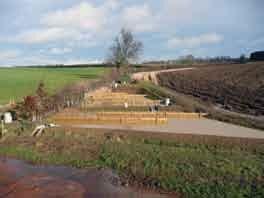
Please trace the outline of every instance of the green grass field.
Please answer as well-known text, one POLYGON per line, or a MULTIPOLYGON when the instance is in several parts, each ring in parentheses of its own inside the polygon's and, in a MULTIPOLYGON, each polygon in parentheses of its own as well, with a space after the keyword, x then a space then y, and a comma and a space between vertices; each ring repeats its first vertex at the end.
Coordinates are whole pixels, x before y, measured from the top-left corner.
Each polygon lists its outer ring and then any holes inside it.
POLYGON ((98 77, 103 74, 107 70, 104 68, 97 68, 92 68, 0 68, 0 104, 8 103, 11 99, 18 100, 22 98, 23 96, 31 94, 35 91, 40 81, 44 82, 46 87, 50 94, 68 84, 78 81, 83 80, 94 79, 98 77))

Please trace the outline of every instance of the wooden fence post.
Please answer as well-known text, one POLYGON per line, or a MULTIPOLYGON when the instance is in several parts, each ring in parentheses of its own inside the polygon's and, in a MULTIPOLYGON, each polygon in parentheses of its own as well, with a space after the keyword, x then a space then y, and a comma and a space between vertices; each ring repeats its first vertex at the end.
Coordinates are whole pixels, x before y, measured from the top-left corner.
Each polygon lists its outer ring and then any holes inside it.
POLYGON ((1 120, 1 125, 0 138, 1 139, 3 135, 4 131, 4 120, 1 120))

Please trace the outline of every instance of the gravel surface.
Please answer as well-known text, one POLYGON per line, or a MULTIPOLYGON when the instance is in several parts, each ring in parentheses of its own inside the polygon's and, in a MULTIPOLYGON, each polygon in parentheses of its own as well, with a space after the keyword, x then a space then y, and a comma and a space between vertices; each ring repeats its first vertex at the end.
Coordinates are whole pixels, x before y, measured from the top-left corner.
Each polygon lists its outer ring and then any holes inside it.
POLYGON ((151 132, 166 133, 185 134, 208 135, 228 137, 251 138, 264 139, 264 131, 252 129, 222 122, 217 121, 208 119, 192 120, 186 120, 170 119, 168 123, 163 125, 142 125, 132 126, 126 125, 76 125, 71 127, 85 128, 89 128, 112 129, 123 129, 139 131, 151 132))

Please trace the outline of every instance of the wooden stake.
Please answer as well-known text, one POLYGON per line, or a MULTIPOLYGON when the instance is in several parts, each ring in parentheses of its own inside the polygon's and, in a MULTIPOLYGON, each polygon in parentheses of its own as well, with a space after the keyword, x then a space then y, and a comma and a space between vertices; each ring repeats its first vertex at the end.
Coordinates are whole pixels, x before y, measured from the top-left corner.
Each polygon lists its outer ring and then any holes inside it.
POLYGON ((4 131, 4 120, 1 120, 1 127, 0 138, 2 138, 4 131))

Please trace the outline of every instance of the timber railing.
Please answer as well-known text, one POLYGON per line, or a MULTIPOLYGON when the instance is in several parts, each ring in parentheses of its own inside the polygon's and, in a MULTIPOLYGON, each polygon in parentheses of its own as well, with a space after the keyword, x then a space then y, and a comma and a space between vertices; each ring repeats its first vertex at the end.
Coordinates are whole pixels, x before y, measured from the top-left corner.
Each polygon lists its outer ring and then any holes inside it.
POLYGON ((206 114, 196 113, 171 112, 99 112, 92 114, 93 113, 63 112, 65 113, 60 113, 54 116, 52 119, 55 123, 60 124, 166 124, 168 121, 168 119, 199 119, 203 118, 206 114))

